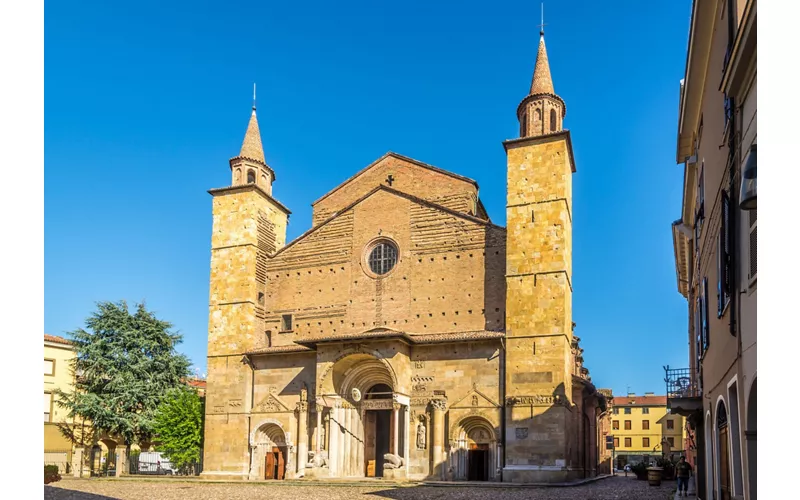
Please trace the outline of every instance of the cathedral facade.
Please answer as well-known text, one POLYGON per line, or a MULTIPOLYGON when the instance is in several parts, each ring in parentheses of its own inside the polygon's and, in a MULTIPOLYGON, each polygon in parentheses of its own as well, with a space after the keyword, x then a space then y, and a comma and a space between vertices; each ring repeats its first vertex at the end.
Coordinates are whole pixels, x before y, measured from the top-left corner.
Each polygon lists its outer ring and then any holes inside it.
POLYGON ((474 180, 389 152, 314 202, 312 228, 291 242, 285 242, 290 211, 273 196, 275 173, 265 160, 254 107, 240 155, 230 160, 232 185, 213 190, 213 213, 204 462, 204 477, 253 480, 295 478, 383 478, 523 482, 560 482, 596 475, 598 459, 597 419, 606 404, 589 379, 572 321, 572 176, 575 170, 569 131, 563 129, 566 104, 554 91, 542 33, 530 91, 517 108, 521 137, 503 143, 507 153, 507 227, 496 226, 487 215, 474 180))

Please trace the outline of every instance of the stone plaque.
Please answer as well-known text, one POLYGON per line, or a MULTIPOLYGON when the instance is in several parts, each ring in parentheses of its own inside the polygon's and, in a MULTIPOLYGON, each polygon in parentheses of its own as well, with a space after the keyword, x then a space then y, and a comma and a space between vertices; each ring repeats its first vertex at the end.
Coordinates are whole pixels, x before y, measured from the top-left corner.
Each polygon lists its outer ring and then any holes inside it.
POLYGON ((524 372, 522 373, 515 373, 512 378, 514 383, 552 383, 552 372, 524 372))
POLYGON ((527 438, 529 430, 526 426, 526 428, 517 428, 515 429, 516 439, 521 440, 527 438))

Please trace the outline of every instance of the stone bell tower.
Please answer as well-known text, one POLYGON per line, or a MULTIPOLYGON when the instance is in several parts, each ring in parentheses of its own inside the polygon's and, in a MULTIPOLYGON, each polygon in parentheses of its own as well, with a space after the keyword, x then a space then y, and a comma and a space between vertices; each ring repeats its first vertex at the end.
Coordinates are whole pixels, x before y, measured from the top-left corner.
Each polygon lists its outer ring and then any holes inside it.
POLYGON ((238 475, 249 468, 249 457, 240 450, 248 450, 248 434, 241 429, 248 429, 248 417, 244 412, 252 407, 249 368, 242 363, 242 352, 270 343, 265 334, 264 313, 266 305, 267 259, 285 245, 287 224, 290 211, 272 196, 273 170, 266 164, 254 105, 240 154, 229 161, 232 175, 232 185, 208 191, 213 196, 209 312, 206 438, 204 476, 238 475))
POLYGON ((548 482, 569 480, 575 475, 568 458, 571 453, 573 427, 571 346, 572 340, 572 174, 575 170, 569 131, 562 129, 567 106, 554 90, 542 31, 540 35, 536 64, 529 93, 518 106, 517 115, 520 125, 520 138, 504 142, 507 158, 506 351, 505 366, 505 463, 502 480, 510 482, 548 482))

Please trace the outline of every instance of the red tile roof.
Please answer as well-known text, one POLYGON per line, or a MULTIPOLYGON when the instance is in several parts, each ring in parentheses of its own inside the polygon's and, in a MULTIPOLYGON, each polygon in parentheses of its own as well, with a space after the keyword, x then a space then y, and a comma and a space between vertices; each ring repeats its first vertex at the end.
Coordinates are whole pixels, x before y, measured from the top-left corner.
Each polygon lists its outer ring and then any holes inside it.
POLYGON ((246 352, 246 354, 275 354, 284 353, 307 352, 312 352, 313 350, 311 348, 299 345, 286 345, 282 346, 277 346, 257 348, 246 352))
POLYGON ((667 396, 649 395, 647 396, 619 396, 613 398, 613 406, 666 406, 667 402, 667 396))
POLYGON ((53 335, 45 334, 44 335, 44 341, 49 342, 58 343, 68 345, 72 345, 72 342, 62 337, 53 335))
POLYGON ((187 384, 193 387, 204 389, 206 388, 206 380, 198 379, 187 379, 187 384))

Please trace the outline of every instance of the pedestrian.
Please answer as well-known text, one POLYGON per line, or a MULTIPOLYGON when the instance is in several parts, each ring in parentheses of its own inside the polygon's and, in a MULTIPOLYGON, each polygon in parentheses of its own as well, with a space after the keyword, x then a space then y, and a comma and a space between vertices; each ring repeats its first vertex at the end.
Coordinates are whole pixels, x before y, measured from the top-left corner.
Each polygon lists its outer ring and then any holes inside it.
POLYGON ((678 486, 678 492, 679 496, 687 496, 689 478, 692 472, 692 468, 690 464, 685 460, 685 456, 681 456, 680 460, 676 467, 678 486))

